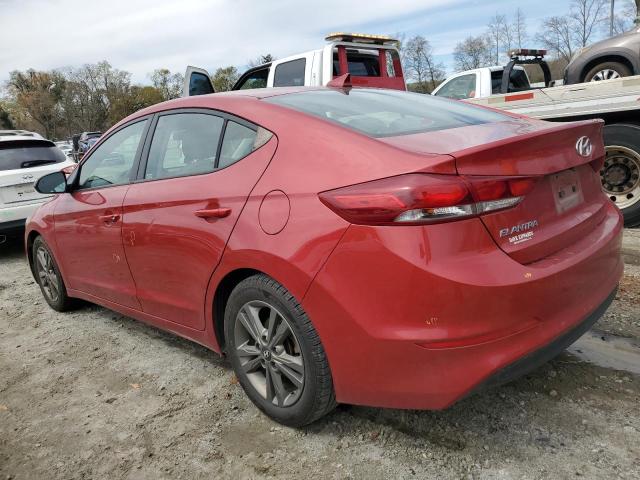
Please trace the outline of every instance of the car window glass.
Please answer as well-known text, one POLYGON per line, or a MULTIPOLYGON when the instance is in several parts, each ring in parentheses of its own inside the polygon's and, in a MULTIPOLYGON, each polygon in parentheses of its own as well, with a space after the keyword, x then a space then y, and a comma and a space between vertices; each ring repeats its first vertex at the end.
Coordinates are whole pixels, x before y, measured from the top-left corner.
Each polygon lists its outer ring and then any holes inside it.
POLYGON ((5 141, 0 143, 0 171, 35 167, 55 163, 63 162, 66 158, 63 152, 56 147, 51 142, 42 140, 28 140, 15 140, 5 141))
POLYGON ((236 89, 242 89, 267 88, 267 82, 269 70, 268 68, 263 68, 265 69, 258 70, 249 74, 244 78, 240 81, 239 85, 234 88, 236 89))
POLYGON ((510 120, 506 115, 462 102, 456 102, 428 95, 391 90, 375 89, 352 89, 348 93, 334 89, 308 91, 264 98, 264 102, 277 104, 315 116, 346 128, 352 129, 373 137, 393 136, 448 129, 491 122, 497 122, 510 120))
POLYGON ((289 86, 304 86, 306 59, 302 58, 295 60, 283 63, 276 66, 274 77, 274 87, 289 86))
POLYGON ((219 168, 223 168, 234 163, 243 158, 255 149, 256 131, 252 129, 229 120, 226 127, 220 155, 219 168))
POLYGON ((209 173, 215 169, 216 154, 224 120, 220 117, 213 115, 197 113, 181 113, 160 116, 155 129, 149 152, 145 175, 145 179, 154 179, 176 177, 209 173))
MULTIPOLYGON (((510 92, 526 90, 531 88, 525 71, 520 69, 513 69, 510 75, 510 80, 508 90, 510 92)), ((492 94, 499 94, 501 90, 503 70, 491 72, 492 86, 492 94)))
MULTIPOLYGON (((354 76, 375 77, 380 77, 379 52, 372 50, 359 50, 347 49, 347 63, 349 73, 354 76)), ((340 70, 338 49, 334 49, 333 56, 333 72, 334 76, 338 76, 342 74, 340 70)), ((390 77, 394 77, 395 73, 393 69, 393 56, 385 54, 386 58, 388 74, 390 77)))
POLYGON ((476 78, 476 74, 468 74, 454 78, 446 83, 441 89, 437 91, 435 95, 455 99, 463 99, 475 97, 476 78))
POLYGON ((203 95, 207 94, 214 93, 212 85, 210 80, 208 76, 202 73, 198 72, 191 72, 189 80, 189 95, 192 96, 203 95))
POLYGON ((82 164, 79 176, 78 189, 91 188, 128 183, 139 145, 147 120, 143 120, 117 131, 96 148, 87 160, 82 164))

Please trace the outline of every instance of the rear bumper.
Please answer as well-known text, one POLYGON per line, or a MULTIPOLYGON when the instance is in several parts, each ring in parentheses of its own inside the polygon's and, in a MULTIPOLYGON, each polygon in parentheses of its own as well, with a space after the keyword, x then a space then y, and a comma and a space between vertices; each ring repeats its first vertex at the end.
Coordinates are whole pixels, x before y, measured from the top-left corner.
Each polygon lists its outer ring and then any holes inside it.
POLYGON ((620 254, 622 217, 612 204, 607 209, 604 220, 579 242, 547 259, 528 265, 519 264, 499 250, 478 219, 426 227, 351 227, 314 281, 302 303, 318 331, 329 358, 338 402, 393 408, 438 409, 447 407, 485 383, 491 384, 512 378, 546 360, 577 338, 581 325, 586 329, 599 317, 610 301, 624 269, 620 254))
POLYGON ((0 235, 13 235, 20 234, 24 231, 26 220, 22 219, 20 220, 14 220, 0 223, 0 235))
POLYGON ((581 322, 548 344, 529 354, 524 356, 493 374, 477 387, 472 393, 482 390, 502 385, 525 375, 554 358, 575 342, 595 324, 604 314, 615 298, 618 289, 616 287, 600 306, 590 314, 581 322))

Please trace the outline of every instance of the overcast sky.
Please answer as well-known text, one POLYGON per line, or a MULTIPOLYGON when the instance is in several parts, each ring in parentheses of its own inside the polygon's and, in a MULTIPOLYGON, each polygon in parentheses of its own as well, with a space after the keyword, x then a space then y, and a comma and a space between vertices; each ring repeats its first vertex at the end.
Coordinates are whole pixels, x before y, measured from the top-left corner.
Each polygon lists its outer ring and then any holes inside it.
POLYGON ((115 67, 131 72, 135 82, 148 82, 148 72, 161 67, 182 72, 190 64, 213 70, 221 66, 234 65, 242 70, 249 60, 265 52, 280 57, 322 47, 326 33, 342 31, 393 34, 401 31, 408 35, 421 34, 431 41, 438 57, 452 70, 451 54, 456 43, 468 35, 483 32, 490 17, 496 13, 511 15, 519 5, 529 20, 529 33, 535 32, 542 17, 565 13, 569 7, 569 0, 477 0, 330 0, 314 1, 270 0, 0 0, 0 81, 6 80, 11 70, 60 68, 107 60, 115 67))

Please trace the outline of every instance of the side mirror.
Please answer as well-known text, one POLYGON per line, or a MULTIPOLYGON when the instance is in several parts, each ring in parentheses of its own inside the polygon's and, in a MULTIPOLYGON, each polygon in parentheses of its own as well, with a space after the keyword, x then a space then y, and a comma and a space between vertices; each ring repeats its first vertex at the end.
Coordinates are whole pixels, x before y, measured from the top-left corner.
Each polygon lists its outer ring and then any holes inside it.
POLYGON ((58 171, 46 175, 42 177, 36 182, 34 187, 37 192, 44 194, 50 194, 63 193, 67 191, 66 175, 62 171, 58 171))

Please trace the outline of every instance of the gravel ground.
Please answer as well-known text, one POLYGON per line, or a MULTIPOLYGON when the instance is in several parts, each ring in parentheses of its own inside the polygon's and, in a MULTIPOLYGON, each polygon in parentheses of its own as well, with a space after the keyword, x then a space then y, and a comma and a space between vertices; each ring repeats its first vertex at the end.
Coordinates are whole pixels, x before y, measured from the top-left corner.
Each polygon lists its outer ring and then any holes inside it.
MULTIPOLYGON (((442 412, 404 411, 342 406, 329 416, 304 430, 283 428, 257 412, 238 386, 227 362, 206 349, 100 307, 88 305, 72 313, 59 314, 48 308, 29 273, 18 242, 0 246, 0 479, 105 478, 340 478, 485 478, 489 479, 640 478, 640 376, 583 362, 566 353, 526 377, 502 387, 469 398, 442 412)), ((640 342, 640 267, 629 264, 617 298, 598 329, 640 342)), ((638 239, 637 231, 626 234, 638 239)))

